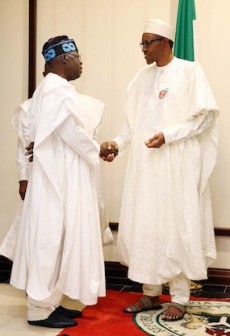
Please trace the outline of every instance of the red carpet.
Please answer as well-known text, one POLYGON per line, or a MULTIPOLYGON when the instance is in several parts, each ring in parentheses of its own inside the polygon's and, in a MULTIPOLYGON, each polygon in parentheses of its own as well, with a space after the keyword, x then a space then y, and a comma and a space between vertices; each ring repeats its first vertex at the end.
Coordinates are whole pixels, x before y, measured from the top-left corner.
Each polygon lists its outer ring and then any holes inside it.
POLYGON ((147 335, 136 327, 132 319, 132 315, 122 313, 122 309, 132 302, 137 300, 141 295, 141 293, 132 293, 109 290, 108 289, 106 298, 100 298, 96 306, 90 306, 86 307, 83 311, 83 318, 77 319, 78 323, 78 326, 69 328, 65 328, 58 336, 122 336, 128 335, 137 336, 147 335))
MULTIPOLYGON (((142 296, 142 293, 137 293, 121 292, 108 289, 106 298, 99 298, 98 304, 94 306, 88 306, 83 311, 83 317, 78 319, 78 326, 64 329, 58 336, 127 336, 144 336, 147 334, 139 329, 132 319, 132 315, 126 314, 122 312, 122 309, 142 296)), ((171 298, 167 295, 162 295, 161 298, 163 302, 169 302, 171 298)), ((191 297, 191 300, 205 300, 205 298, 195 297, 191 297)))

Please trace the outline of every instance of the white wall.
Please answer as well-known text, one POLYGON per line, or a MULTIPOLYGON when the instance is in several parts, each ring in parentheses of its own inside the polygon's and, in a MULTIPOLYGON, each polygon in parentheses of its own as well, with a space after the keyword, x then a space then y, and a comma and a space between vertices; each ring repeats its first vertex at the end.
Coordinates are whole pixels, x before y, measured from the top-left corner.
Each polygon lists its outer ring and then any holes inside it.
MULTIPOLYGON (((230 55, 230 45, 228 45, 230 27, 230 23, 228 13, 230 9, 230 2, 227 0, 222 0, 220 6, 220 2, 213 0, 212 1, 196 0, 197 17, 198 27, 198 37, 199 59, 207 75, 215 95, 220 108, 220 116, 218 121, 220 138, 219 141, 219 158, 213 175, 211 179, 211 185, 213 204, 214 226, 217 227, 230 228, 230 208, 229 204, 230 198, 230 153, 229 149, 230 135, 228 128, 230 117, 228 112, 230 107, 228 96, 229 96, 228 89, 229 85, 228 80, 230 76, 230 67, 229 63, 230 55)), ((230 237, 217 237, 216 241, 217 247, 217 260, 211 267, 230 268, 230 237)))
MULTIPOLYGON (((83 73, 81 78, 73 84, 82 92, 100 99, 106 103, 100 137, 101 141, 107 140, 113 137, 119 130, 123 120, 123 113, 122 109, 127 85, 139 68, 145 65, 139 45, 145 20, 151 18, 159 18, 175 25, 176 19, 178 0, 37 0, 38 4, 37 55, 37 82, 40 81, 44 62, 40 51, 44 42, 49 38, 56 35, 66 34, 75 39, 82 55, 83 63, 83 73)), ((0 31, 5 33, 3 39, 3 46, 7 47, 10 40, 10 49, 7 53, 7 59, 1 47, 0 57, 3 68, 0 94, 2 103, 1 124, 1 134, 2 140, 0 146, 2 161, 0 173, 2 189, 0 207, 0 241, 11 223, 18 201, 16 175, 16 168, 14 160, 16 140, 10 125, 10 119, 14 109, 26 96, 27 78, 27 37, 28 23, 27 18, 28 0, 0 0, 0 31)), ((230 22, 227 16, 230 10, 230 0, 222 0, 221 4, 215 0, 196 0, 198 31, 199 60, 207 75, 221 109, 221 114, 219 119, 220 139, 219 160, 211 181, 213 201, 214 222, 216 227, 224 227, 229 228, 230 206, 228 206, 230 195, 230 155, 228 145, 230 141, 230 134, 227 129, 230 119, 228 112, 228 81, 230 73, 229 59, 230 47, 228 36, 230 28, 230 22)), ((110 222, 118 222, 123 182, 127 155, 111 164, 102 162, 102 167, 108 216, 110 222)), ((224 268, 230 268, 230 238, 217 237, 218 259, 214 266, 224 268)), ((116 248, 105 248, 106 258, 116 260, 116 248)))
POLYGON ((228 13, 230 9, 230 1, 221 1, 221 7, 215 0, 211 1, 205 1, 199 0, 197 3, 197 14, 200 18, 198 21, 198 34, 199 60, 203 67, 207 75, 215 95, 221 111, 219 122, 219 131, 220 135, 219 150, 219 158, 212 180, 213 207, 215 222, 215 226, 230 228, 230 208, 229 204, 230 196, 230 152, 228 146, 230 135, 228 131, 229 118, 228 112, 230 107, 228 96, 228 80, 230 76, 230 67, 229 63, 230 55, 230 46, 228 46, 230 23, 228 13))
POLYGON ((0 155, 1 159, 0 178, 1 191, 0 196, 0 241, 2 240, 15 214, 19 202, 16 164, 15 160, 16 156, 16 138, 15 133, 11 125, 11 121, 12 115, 16 107, 27 97, 28 75, 27 67, 28 61, 28 0, 0 0, 0 34, 1 40, 0 55, 1 69, 0 92, 0 102, 1 106, 0 117, 0 155))

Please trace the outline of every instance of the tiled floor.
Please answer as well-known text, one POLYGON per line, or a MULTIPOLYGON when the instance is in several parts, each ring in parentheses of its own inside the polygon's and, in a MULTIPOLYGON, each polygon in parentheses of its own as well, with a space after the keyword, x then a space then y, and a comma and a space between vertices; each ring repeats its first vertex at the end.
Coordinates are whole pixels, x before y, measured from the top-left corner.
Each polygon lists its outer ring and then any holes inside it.
MULTIPOLYGON (((31 326, 27 323, 26 318, 26 301, 24 292, 14 288, 8 284, 0 284, 0 336, 54 336, 58 335, 61 331, 61 329, 53 329, 31 326)), ((71 300, 65 297, 62 304, 66 307, 81 310, 85 306, 75 301, 71 300)))

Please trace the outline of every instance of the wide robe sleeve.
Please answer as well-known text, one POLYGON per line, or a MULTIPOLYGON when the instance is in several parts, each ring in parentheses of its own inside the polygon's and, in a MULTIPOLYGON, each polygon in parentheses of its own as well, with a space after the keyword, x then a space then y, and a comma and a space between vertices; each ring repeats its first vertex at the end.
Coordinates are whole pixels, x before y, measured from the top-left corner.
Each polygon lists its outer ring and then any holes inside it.
POLYGON ((18 136, 17 149, 17 158, 18 176, 18 180, 20 181, 29 179, 29 163, 27 158, 25 155, 25 147, 29 144, 30 140, 30 121, 28 116, 28 112, 31 101, 31 99, 28 99, 18 107, 13 116, 11 121, 14 128, 18 136))
POLYGON ((84 129, 73 120, 72 116, 69 116, 56 130, 56 132, 68 146, 69 146, 78 154, 91 165, 99 164, 99 144, 95 141, 89 138, 84 129))
POLYGON ((188 91, 189 109, 184 113, 188 115, 186 122, 175 126, 171 128, 167 128, 163 130, 164 135, 166 143, 171 143, 177 141, 184 140, 191 137, 196 136, 200 134, 210 127, 214 125, 216 117, 218 116, 219 112, 217 105, 210 87, 206 77, 202 69, 198 63, 194 63, 194 67, 189 77, 188 82, 188 91))
POLYGON ((189 77, 188 82, 188 107, 189 105, 188 111, 184 111, 187 116, 187 121, 178 125, 164 129, 163 131, 165 138, 165 143, 170 143, 186 139, 195 136, 199 135, 207 129, 215 124, 215 120, 219 113, 219 110, 210 87, 206 77, 202 69, 199 64, 195 63, 194 62, 194 66, 189 77))
POLYGON ((199 64, 195 63, 188 79, 188 110, 184 112, 187 116, 186 121, 177 125, 163 129, 166 144, 173 144, 179 141, 185 141, 195 136, 200 146, 201 158, 201 167, 200 192, 202 194, 206 186, 217 160, 217 154, 218 136, 217 132, 216 119, 219 114, 219 110, 211 89, 206 77, 202 69, 199 64))
POLYGON ((172 143, 178 141, 184 140, 198 135, 200 134, 210 127, 214 125, 216 117, 216 113, 213 111, 209 111, 204 115, 204 114, 200 115, 189 121, 180 125, 170 128, 163 130, 166 145, 167 144, 172 143))
POLYGON ((77 96, 75 90, 69 83, 63 85, 52 90, 47 90, 47 94, 43 97, 40 110, 42 110, 37 121, 34 122, 37 128, 40 132, 35 133, 35 153, 40 149, 52 134, 53 132, 57 134, 78 154, 83 157, 86 161, 92 165, 99 163, 99 144, 88 135, 83 123, 78 115, 78 110, 81 111, 81 102, 77 101, 77 96))

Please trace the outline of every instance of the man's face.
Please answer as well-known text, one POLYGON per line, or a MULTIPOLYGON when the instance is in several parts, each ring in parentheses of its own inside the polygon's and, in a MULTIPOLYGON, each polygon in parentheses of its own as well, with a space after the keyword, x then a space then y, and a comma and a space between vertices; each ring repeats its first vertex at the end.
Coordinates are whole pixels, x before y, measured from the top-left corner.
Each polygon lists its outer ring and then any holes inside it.
POLYGON ((74 80, 80 77, 82 72, 82 64, 80 56, 78 52, 73 52, 68 54, 67 53, 68 65, 68 74, 69 80, 74 80))
POLYGON ((158 36, 158 35, 148 33, 144 33, 142 36, 142 51, 146 60, 147 64, 151 64, 154 62, 160 61, 159 60, 162 54, 162 42, 163 38, 158 36))

